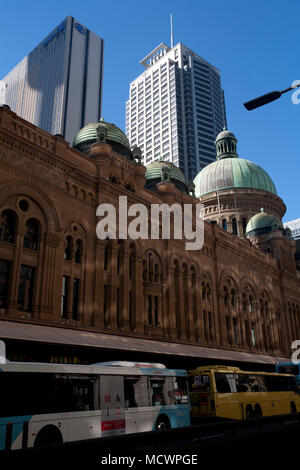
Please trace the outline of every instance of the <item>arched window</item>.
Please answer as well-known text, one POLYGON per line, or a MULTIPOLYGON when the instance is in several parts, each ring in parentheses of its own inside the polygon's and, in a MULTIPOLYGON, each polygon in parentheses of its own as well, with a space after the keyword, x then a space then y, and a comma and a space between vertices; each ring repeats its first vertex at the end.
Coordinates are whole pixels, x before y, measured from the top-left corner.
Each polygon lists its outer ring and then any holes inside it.
POLYGON ((227 223, 226 219, 223 219, 222 222, 222 228, 227 231, 227 223))
POLYGON ((82 260, 82 253, 83 245, 81 240, 79 238, 76 242, 75 260, 75 264, 76 263, 80 264, 82 260))
POLYGON ((237 223, 236 218, 233 218, 232 221, 232 233, 235 235, 237 235, 237 223))
POLYGON ((39 222, 34 219, 28 219, 26 223, 26 232, 24 236, 23 245, 24 248, 28 248, 36 251, 38 248, 39 228, 39 222))
POLYGON ((227 306, 228 304, 228 290, 226 286, 224 288, 224 305, 227 306))
POLYGON ((231 305, 234 309, 236 305, 236 292, 233 288, 231 291, 231 305))
POLYGON ((159 266, 156 262, 155 267, 154 278, 154 282, 156 283, 159 283, 159 266))
POLYGON ((67 236, 66 239, 66 244, 64 254, 64 259, 67 261, 71 261, 72 257, 73 245, 73 240, 71 236, 67 236))
POLYGON ((243 236, 245 236, 246 232, 247 221, 244 217, 242 220, 242 224, 243 236))
POLYGON ((14 212, 10 210, 6 210, 2 212, 0 220, 0 240, 6 242, 13 243, 15 238, 16 228, 17 224, 17 220, 16 216, 14 212))

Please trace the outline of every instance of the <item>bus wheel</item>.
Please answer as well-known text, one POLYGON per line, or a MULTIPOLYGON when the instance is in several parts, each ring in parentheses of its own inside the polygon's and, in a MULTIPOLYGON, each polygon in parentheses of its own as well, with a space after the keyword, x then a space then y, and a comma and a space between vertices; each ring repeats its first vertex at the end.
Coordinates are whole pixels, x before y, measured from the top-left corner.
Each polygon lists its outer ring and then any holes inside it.
POLYGON ((260 418, 263 416, 261 407, 259 407, 261 406, 257 404, 256 406, 255 404, 255 417, 260 418))
POLYGON ((57 444, 61 444, 63 443, 63 439, 61 433, 56 426, 52 425, 47 425, 41 429, 38 433, 35 439, 34 444, 34 448, 39 447, 53 444, 53 445, 57 444))
POLYGON ((156 426, 156 430, 159 431, 164 431, 170 429, 170 423, 167 417, 163 416, 161 416, 157 419, 156 426))
POLYGON ((249 406, 249 404, 246 408, 246 419, 249 419, 254 417, 254 414, 252 406, 249 406))
POLYGON ((297 413, 297 411, 296 406, 294 402, 291 402, 290 406, 291 410, 292 415, 293 414, 297 413))

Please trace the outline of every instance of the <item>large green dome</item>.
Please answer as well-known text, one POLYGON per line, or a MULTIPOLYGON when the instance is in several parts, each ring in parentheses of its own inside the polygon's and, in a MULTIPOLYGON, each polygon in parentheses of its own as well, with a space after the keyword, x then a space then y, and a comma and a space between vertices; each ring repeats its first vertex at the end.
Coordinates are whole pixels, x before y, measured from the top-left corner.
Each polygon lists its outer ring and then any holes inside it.
POLYGON ((146 188, 152 188, 156 186, 156 184, 165 181, 169 181, 175 184, 176 187, 187 192, 187 186, 184 174, 178 167, 171 162, 161 161, 152 162, 146 166, 146 171, 145 175, 146 179, 146 188))
POLYGON ((266 213, 262 208, 260 213, 254 215, 249 221, 246 227, 246 236, 249 237, 258 235, 280 229, 285 230, 281 220, 273 214, 266 213))
POLYGON ((270 176, 258 165, 248 160, 234 157, 235 158, 223 158, 212 163, 205 167, 196 177, 194 181, 195 187, 195 192, 196 198, 217 190, 221 190, 235 188, 248 188, 264 190, 272 193, 277 194, 276 188, 270 176))
POLYGON ((262 190, 277 194, 275 185, 269 175, 258 165, 248 160, 239 158, 236 151, 237 143, 237 139, 233 133, 224 128, 224 130, 218 134, 215 143, 217 151, 217 161, 210 164, 201 170, 194 180, 196 198, 215 191, 236 188, 249 188, 262 190))
POLYGON ((111 144, 117 151, 123 150, 123 153, 127 154, 130 153, 130 145, 128 140, 126 136, 122 130, 112 123, 105 122, 102 118, 100 121, 101 122, 91 123, 85 126, 79 131, 74 140, 72 146, 79 151, 84 152, 94 143, 99 142, 107 142, 111 144))

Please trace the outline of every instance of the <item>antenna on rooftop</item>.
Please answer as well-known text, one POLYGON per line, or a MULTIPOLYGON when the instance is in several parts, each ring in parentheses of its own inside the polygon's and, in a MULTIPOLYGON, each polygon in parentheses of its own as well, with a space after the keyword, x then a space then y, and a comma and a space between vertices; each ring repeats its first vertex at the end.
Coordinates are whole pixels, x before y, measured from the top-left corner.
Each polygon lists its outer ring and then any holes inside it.
POLYGON ((173 25, 172 12, 170 15, 171 31, 171 48, 173 48, 173 25))

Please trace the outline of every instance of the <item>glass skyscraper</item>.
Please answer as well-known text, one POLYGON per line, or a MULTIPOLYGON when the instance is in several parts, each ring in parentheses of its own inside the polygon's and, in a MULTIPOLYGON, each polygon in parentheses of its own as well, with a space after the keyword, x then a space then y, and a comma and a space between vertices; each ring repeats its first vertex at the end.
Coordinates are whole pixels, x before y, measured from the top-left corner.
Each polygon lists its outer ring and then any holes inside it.
POLYGON ((102 108, 103 53, 104 41, 72 17, 68 15, 38 46, 4 77, 1 83, 0 98, 0 103, 9 105, 11 109, 23 118, 52 134, 61 134, 67 141, 71 142, 79 130, 86 124, 100 119, 102 108))
POLYGON ((181 168, 184 172, 187 180, 192 181, 202 168, 216 159, 215 138, 227 125, 224 99, 219 70, 191 50, 180 43, 171 48, 162 43, 139 63, 147 69, 130 84, 129 99, 126 104, 126 134, 132 146, 137 145, 142 149, 142 160, 145 165, 153 161, 161 159, 172 162, 181 168))

